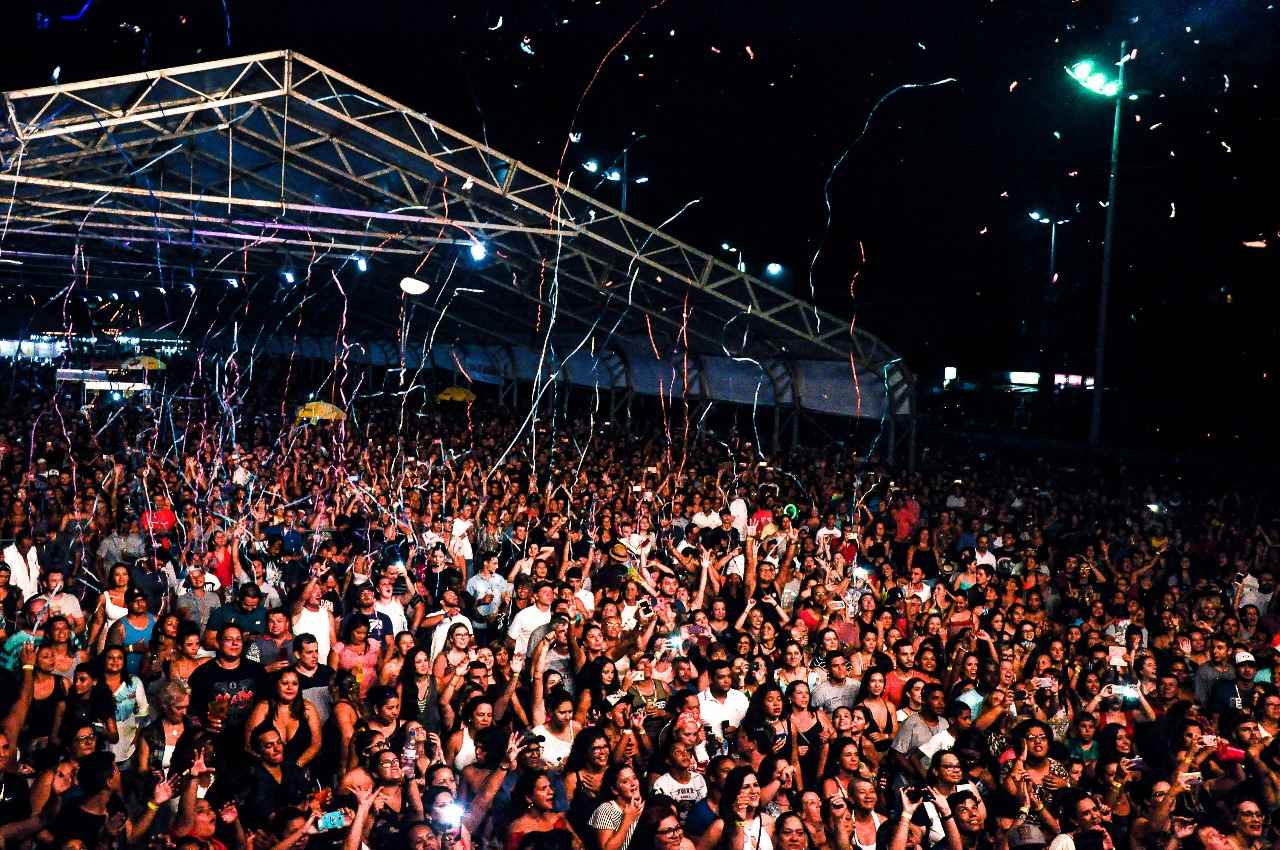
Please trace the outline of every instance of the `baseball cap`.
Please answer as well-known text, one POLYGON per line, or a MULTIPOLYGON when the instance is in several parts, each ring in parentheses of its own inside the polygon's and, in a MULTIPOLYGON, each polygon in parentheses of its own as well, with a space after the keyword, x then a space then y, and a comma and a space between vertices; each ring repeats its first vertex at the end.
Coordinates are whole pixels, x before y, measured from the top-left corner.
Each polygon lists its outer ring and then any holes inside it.
POLYGON ((126 601, 127 602, 140 598, 146 598, 145 593, 140 589, 135 587, 128 590, 125 595, 126 601))
POLYGON ((1029 824, 1023 824, 1012 829, 1008 837, 1008 844, 1010 848, 1023 847, 1047 846, 1048 842, 1043 832, 1039 827, 1029 824))
POLYGON ((1235 653, 1234 662, 1237 665, 1246 664, 1252 664, 1256 666, 1256 661, 1255 657, 1252 653, 1245 651, 1242 651, 1235 653))

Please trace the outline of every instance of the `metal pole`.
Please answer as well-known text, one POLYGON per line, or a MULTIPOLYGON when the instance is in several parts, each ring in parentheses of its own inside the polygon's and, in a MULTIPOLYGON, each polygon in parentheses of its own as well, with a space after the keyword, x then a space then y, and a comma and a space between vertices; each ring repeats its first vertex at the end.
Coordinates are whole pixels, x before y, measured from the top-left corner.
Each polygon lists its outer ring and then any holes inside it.
POLYGON ((1103 394, 1105 390, 1104 374, 1106 329, 1109 293, 1111 278, 1113 238, 1116 209, 1119 145, 1124 93, 1124 68, 1127 51, 1127 42, 1122 41, 1118 69, 1119 88, 1115 96, 1115 101, 1108 189, 1108 203, 1105 224, 1102 274, 1099 294, 1093 395, 1089 437, 1089 445, 1095 448, 1100 444, 1103 394))
POLYGON ((622 151, 622 164, 621 175, 622 181, 620 207, 622 212, 626 212, 627 208, 627 201, 629 177, 628 172, 628 154, 629 146, 622 151))
POLYGON ((1057 221, 1056 218, 1051 220, 1051 237, 1049 257, 1049 268, 1048 283, 1051 288, 1054 283, 1056 264, 1056 233, 1057 221))

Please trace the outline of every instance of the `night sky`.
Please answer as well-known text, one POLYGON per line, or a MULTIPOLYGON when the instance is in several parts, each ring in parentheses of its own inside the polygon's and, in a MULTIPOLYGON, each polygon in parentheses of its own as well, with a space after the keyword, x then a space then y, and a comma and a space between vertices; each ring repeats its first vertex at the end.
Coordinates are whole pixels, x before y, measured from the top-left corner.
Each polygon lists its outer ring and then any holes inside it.
POLYGON ((620 187, 581 170, 587 158, 607 165, 629 143, 629 187, 628 212, 657 225, 697 198, 666 230, 708 251, 738 246, 757 275, 771 261, 784 265, 784 285, 808 299, 811 259, 823 244, 811 279, 819 303, 887 340, 928 385, 950 364, 964 375, 1042 367, 1041 347, 1055 371, 1091 374, 1112 106, 1073 83, 1062 69, 1083 57, 1114 63, 1122 38, 1139 52, 1126 66, 1127 86, 1139 99, 1125 102, 1109 347, 1109 441, 1200 448, 1259 445, 1273 451, 1265 411, 1277 404, 1277 269, 1280 112, 1275 56, 1280 9, 1265 0, 1216 2, 811 2, 672 0, 654 5, 626 0, 429 2, 306 0, 43 0, 5 3, 7 46, 0 77, 3 90, 80 79, 280 48, 293 48, 542 170, 561 173, 616 206, 620 187), (1027 218, 1036 209, 1071 220, 1058 229, 1057 284, 1048 282, 1048 230, 1027 218), (952 78, 954 83, 898 91, 871 110, 891 89, 952 78), (832 211, 829 229, 823 189, 830 177, 832 211), (568 133, 582 134, 559 162, 568 133))

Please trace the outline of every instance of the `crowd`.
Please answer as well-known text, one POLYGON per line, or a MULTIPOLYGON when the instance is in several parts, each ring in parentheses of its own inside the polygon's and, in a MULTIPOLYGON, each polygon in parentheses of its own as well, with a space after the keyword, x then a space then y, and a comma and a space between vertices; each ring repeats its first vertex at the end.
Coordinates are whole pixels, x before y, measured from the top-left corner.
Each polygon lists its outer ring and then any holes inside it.
POLYGON ((20 397, 0 426, 0 509, 7 539, 0 568, 0 837, 8 848, 178 847, 182 850, 387 850, 409 846, 431 850, 1031 850, 1259 850, 1280 837, 1280 625, 1276 612, 1277 529, 1265 502, 1176 481, 1013 464, 994 457, 930 458, 917 473, 884 470, 833 444, 766 458, 743 436, 682 435, 656 425, 641 439, 573 420, 537 421, 517 440, 520 418, 494 410, 373 408, 342 422, 294 422, 284 409, 215 410, 180 403, 95 410, 20 397))

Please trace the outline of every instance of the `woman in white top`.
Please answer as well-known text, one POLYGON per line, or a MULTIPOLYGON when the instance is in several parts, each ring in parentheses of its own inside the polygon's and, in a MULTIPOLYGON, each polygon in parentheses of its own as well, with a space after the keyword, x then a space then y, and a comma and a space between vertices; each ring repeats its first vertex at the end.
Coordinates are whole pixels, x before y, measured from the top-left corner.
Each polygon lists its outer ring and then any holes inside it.
MULTIPOLYGON (((878 802, 878 797, 875 785, 872 781, 860 777, 853 780, 850 787, 853 809, 851 843, 859 850, 876 850, 877 845, 876 836, 885 819, 874 809, 878 802)), ((833 818, 843 813, 837 811, 833 800, 830 805, 833 818)))
POLYGON ((531 730, 532 734, 539 736, 543 739, 542 751, 544 760, 549 768, 560 771, 570 752, 573 739, 581 730, 582 726, 573 720, 574 704, 572 696, 562 688, 556 688, 543 700, 536 700, 533 706, 533 721, 535 725, 531 730))
POLYGON ((719 816, 710 826, 698 842, 697 850, 712 850, 724 840, 724 846, 739 847, 743 850, 774 850, 771 835, 773 828, 773 818, 763 813, 761 803, 761 790, 756 774, 748 767, 736 767, 728 775, 723 784, 719 806, 719 816), (742 835, 740 843, 738 837, 739 831, 742 835))
POLYGON ((105 590, 100 597, 92 618, 90 630, 90 645, 94 647, 94 652, 101 652, 105 645, 106 637, 111 627, 120 619, 128 614, 128 609, 124 598, 130 582, 129 569, 123 564, 116 564, 110 568, 105 590))

